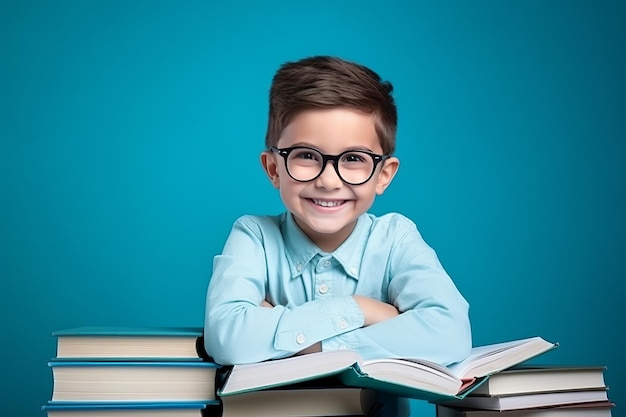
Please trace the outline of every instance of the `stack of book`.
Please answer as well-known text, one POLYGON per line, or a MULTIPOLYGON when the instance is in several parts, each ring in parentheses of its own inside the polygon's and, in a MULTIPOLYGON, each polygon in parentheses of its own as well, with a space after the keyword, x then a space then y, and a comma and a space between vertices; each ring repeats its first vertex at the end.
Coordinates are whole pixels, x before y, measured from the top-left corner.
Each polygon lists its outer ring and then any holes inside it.
POLYGON ((606 417, 610 417, 613 403, 609 401, 604 375, 606 367, 600 366, 528 366, 521 365, 493 374, 462 398, 451 401, 439 401, 436 406, 437 417, 606 417))
POLYGON ((464 398, 466 394, 485 382, 487 376, 502 371, 554 348, 556 344, 537 337, 475 347, 466 360, 447 368, 426 360, 416 359, 389 359, 363 360, 357 352, 346 350, 329 351, 264 362, 224 367, 220 372, 217 394, 222 403, 223 417, 293 417, 366 415, 371 409, 376 391, 404 397, 434 401, 440 401, 464 398))
POLYGON ((108 417, 139 417, 161 415, 172 417, 196 417, 219 414, 219 402, 216 397, 216 377, 219 366, 204 354, 202 328, 136 328, 82 327, 54 332, 53 336, 57 337, 57 355, 48 364, 52 371, 53 381, 52 399, 41 408, 51 417, 81 416, 108 417))
POLYGON ((52 399, 41 408, 52 417, 269 417, 364 416, 372 410, 377 392, 435 402, 438 417, 610 417, 612 404, 608 399, 603 367, 527 366, 522 363, 559 345, 536 337, 475 347, 464 361, 447 367, 419 358, 363 360, 357 352, 346 350, 328 351, 264 362, 223 367, 213 362, 204 351, 203 328, 118 328, 85 327, 53 332, 57 340, 57 356, 49 362, 53 377, 52 399))

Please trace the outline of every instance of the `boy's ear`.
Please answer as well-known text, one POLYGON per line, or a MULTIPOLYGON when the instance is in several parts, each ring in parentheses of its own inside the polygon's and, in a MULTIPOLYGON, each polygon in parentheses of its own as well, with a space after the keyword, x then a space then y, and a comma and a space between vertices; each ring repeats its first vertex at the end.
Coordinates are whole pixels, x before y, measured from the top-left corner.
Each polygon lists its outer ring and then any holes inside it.
POLYGON ((376 193, 379 195, 383 194, 386 189, 392 181, 398 170, 400 162, 398 158, 394 157, 390 157, 383 162, 383 166, 377 178, 378 178, 376 186, 376 193))
POLYGON ((277 167, 277 162, 274 153, 269 151, 263 151, 260 156, 261 163, 265 172, 272 184, 275 188, 279 188, 279 175, 277 167))

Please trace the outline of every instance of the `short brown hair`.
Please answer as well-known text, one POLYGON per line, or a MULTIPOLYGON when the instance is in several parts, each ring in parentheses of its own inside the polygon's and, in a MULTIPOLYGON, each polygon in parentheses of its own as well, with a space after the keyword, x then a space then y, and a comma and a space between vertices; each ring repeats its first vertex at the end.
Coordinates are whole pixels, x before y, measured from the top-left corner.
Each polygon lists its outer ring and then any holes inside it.
POLYGON ((365 66, 335 57, 325 56, 317 56, 283 64, 276 73, 273 79, 269 96, 269 117, 265 143, 268 148, 276 145, 283 131, 296 115, 305 110, 344 107, 375 115, 375 126, 384 154, 394 153, 397 122, 397 112, 395 102, 391 94, 393 87, 391 83, 383 80, 378 74, 365 66))

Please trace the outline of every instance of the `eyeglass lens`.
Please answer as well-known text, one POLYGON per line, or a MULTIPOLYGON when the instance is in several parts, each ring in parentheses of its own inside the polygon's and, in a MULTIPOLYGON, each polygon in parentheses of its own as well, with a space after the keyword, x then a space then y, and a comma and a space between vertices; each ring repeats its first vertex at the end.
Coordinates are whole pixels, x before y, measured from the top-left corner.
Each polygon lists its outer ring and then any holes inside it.
MULTIPOLYGON (((306 148, 294 148, 289 154, 287 158, 287 168, 291 176, 295 179, 301 181, 308 181, 314 179, 321 173, 324 168, 324 159, 322 154, 312 149, 306 148)), ((358 151, 351 151, 340 154, 336 167, 342 180, 348 183, 357 184, 362 183, 368 180, 372 174, 375 166, 372 156, 367 153, 358 151)))

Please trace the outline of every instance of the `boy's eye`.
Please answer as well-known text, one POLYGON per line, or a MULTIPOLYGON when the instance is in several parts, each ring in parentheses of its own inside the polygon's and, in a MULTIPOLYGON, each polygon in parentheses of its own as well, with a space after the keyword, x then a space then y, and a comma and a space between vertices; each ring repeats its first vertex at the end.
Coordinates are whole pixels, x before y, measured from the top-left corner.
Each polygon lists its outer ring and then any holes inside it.
POLYGON ((347 162, 362 163, 366 161, 365 157, 366 156, 360 153, 348 153, 343 156, 342 161, 343 162, 347 162))
POLYGON ((295 152, 294 153, 293 158, 299 159, 310 160, 319 160, 319 155, 314 152, 306 150, 299 150, 295 152))

